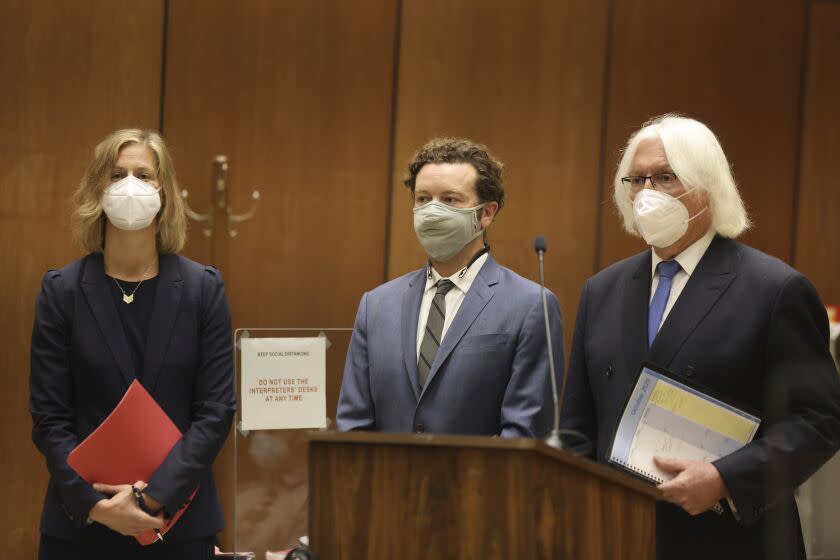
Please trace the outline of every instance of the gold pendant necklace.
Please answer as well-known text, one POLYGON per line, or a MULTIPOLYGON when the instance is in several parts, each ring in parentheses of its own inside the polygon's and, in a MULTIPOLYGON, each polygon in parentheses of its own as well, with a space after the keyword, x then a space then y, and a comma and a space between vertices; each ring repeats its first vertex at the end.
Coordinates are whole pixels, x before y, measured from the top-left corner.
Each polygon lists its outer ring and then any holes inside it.
MULTIPOLYGON (((145 278, 141 279, 138 283, 134 288, 130 294, 127 294, 117 279, 113 277, 115 283, 122 294, 122 299, 125 304, 131 304, 134 300, 134 295, 137 291, 145 278)), ((154 264, 154 260, 142 275, 145 276, 152 268, 154 264)))
POLYGON ((122 299, 125 304, 131 304, 134 300, 134 295, 139 287, 143 280, 141 280, 130 294, 127 294, 123 289, 119 282, 114 278, 116 284, 122 294, 122 299))

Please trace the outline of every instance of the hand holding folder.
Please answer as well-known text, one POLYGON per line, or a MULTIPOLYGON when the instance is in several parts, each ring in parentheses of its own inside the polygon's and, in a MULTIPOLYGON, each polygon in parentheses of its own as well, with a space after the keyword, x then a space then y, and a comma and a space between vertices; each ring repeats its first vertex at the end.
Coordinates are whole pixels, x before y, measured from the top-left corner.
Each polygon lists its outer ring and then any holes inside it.
POLYGON ((718 513, 724 513, 719 501, 728 494, 720 474, 712 462, 739 449, 753 440, 761 421, 759 417, 742 406, 725 401, 705 389, 658 366, 646 362, 641 365, 639 376, 615 428, 608 454, 609 462, 658 485, 666 500, 676 504, 692 514, 700 513, 710 507, 718 513))
POLYGON ((164 539, 160 530, 167 523, 161 511, 154 515, 146 508, 142 507, 138 495, 142 496, 139 489, 145 487, 145 482, 139 481, 133 485, 110 485, 99 483, 94 484, 95 490, 110 497, 106 500, 99 501, 90 512, 89 517, 92 521, 96 521, 123 535, 129 536, 147 532, 151 527, 159 541, 164 539))
POLYGON ((692 515, 697 515, 706 511, 711 510, 721 513, 721 509, 717 506, 719 501, 728 497, 728 492, 724 482, 716 467, 709 462, 657 457, 653 460, 659 469, 674 475, 674 478, 658 485, 664 500, 679 506, 692 515))
MULTIPOLYGON (((88 483, 102 483, 112 485, 130 485, 138 481, 148 481, 163 462, 182 435, 178 428, 139 382, 135 379, 112 413, 82 442, 68 455, 68 464, 88 483)), ((186 510, 185 506, 172 514, 160 531, 161 538, 169 530, 186 510)), ((159 538, 155 531, 149 530, 136 536, 137 541, 144 545, 155 543, 159 538)), ((188 502, 195 496, 194 491, 188 502)))

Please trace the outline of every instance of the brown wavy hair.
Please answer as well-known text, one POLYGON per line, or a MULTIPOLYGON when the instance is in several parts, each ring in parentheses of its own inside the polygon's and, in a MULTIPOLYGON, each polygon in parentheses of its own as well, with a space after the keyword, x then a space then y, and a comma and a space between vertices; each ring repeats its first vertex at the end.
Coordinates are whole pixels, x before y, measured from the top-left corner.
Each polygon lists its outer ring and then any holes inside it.
POLYGON ((111 174, 122 149, 130 144, 138 144, 148 147, 155 155, 157 166, 157 178, 162 194, 161 209, 156 218, 158 251, 162 253, 176 253, 182 249, 186 240, 186 218, 183 200, 179 194, 173 163, 163 138, 156 131, 135 129, 121 129, 110 134, 95 147, 94 156, 73 196, 73 211, 71 219, 73 236, 81 248, 88 252, 101 252, 104 246, 105 216, 102 205, 103 192, 111 182, 111 174))
POLYGON ((503 207, 505 195, 502 175, 503 164, 492 156, 484 145, 479 144, 467 139, 446 137, 432 139, 422 146, 414 155, 408 166, 408 175, 404 181, 405 186, 413 193, 415 189, 417 175, 426 164, 435 163, 468 163, 476 169, 478 176, 475 186, 480 202, 484 203, 494 201, 498 203, 499 207, 497 213, 503 207))

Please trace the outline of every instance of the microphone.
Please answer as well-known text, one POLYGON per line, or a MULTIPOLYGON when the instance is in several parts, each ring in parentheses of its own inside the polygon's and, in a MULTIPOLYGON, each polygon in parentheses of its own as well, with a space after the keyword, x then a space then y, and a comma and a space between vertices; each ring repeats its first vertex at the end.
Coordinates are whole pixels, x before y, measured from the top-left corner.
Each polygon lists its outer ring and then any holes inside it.
POLYGON ((570 429, 560 430, 559 424, 564 397, 566 381, 566 374, 564 373, 559 397, 555 372, 554 355, 548 315, 548 310, 544 274, 544 255, 547 250, 547 244, 544 236, 538 236, 535 240, 534 247, 538 256, 542 302, 547 343, 554 405, 554 425, 551 433, 544 443, 553 448, 570 452, 576 455, 589 455, 592 450, 592 443, 587 436, 579 431, 570 429), (572 448, 562 442, 560 435, 572 437, 576 445, 572 448))
MULTIPOLYGON (((544 275, 544 256, 547 250, 547 244, 544 236, 537 236, 533 245, 538 256, 542 303, 547 343, 554 409, 554 422, 552 432, 545 442, 550 446, 557 449, 563 449, 563 444, 560 438, 559 422, 560 414, 560 406, 562 402, 558 396, 557 382, 556 380, 553 347, 548 314, 547 300, 544 275)), ((563 390, 565 387, 565 383, 563 383, 563 390)))

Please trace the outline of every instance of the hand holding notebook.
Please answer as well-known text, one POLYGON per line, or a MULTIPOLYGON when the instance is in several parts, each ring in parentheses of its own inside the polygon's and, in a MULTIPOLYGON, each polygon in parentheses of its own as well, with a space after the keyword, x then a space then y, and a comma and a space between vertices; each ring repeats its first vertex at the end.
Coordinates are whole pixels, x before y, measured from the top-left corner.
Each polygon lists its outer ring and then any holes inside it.
MULTIPOLYGON (((610 462, 661 486, 662 492, 670 492, 670 501, 680 502, 686 496, 685 487, 690 485, 707 490, 713 494, 722 494, 712 484, 719 475, 711 462, 737 450, 753 440, 761 420, 746 409, 727 402, 657 366, 644 362, 634 388, 629 397, 615 431, 608 456, 610 462), (673 460, 656 463, 655 458, 673 460), (673 479, 675 484, 668 484, 673 479)), ((690 496, 692 502, 687 509, 697 510, 697 503, 708 501, 696 496, 690 496)), ((721 513, 723 508, 715 504, 715 510, 721 513)))
POLYGON ((719 500, 727 497, 727 489, 719 472, 715 466, 708 462, 670 458, 654 457, 654 462, 659 469, 675 477, 663 483, 658 486, 664 500, 679 506, 692 515, 696 515, 712 509, 717 510, 719 500))

